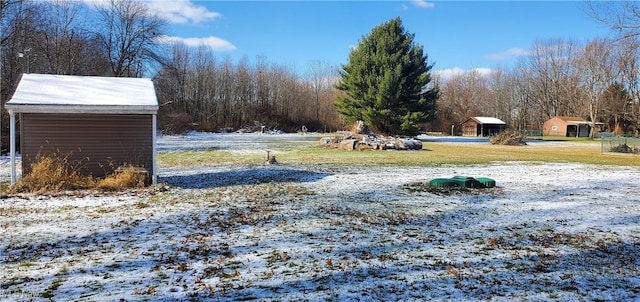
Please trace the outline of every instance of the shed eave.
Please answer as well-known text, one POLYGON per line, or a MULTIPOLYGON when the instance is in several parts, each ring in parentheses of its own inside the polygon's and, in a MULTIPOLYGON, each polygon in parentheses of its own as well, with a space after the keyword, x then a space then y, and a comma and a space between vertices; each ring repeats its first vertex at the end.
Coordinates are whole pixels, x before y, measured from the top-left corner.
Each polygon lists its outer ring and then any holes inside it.
POLYGON ((18 104, 12 104, 8 102, 5 106, 6 109, 15 113, 66 113, 89 114, 156 114, 158 110, 158 105, 95 105, 91 106, 83 105, 52 105, 18 104))

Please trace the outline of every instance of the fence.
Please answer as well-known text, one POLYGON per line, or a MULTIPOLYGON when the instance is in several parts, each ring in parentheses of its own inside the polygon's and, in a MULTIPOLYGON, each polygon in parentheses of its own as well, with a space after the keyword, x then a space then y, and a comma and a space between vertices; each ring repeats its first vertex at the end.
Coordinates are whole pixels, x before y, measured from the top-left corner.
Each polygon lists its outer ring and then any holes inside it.
POLYGON ((640 137, 627 137, 602 135, 600 136, 601 142, 601 153, 611 152, 620 153, 625 153, 640 154, 640 137))

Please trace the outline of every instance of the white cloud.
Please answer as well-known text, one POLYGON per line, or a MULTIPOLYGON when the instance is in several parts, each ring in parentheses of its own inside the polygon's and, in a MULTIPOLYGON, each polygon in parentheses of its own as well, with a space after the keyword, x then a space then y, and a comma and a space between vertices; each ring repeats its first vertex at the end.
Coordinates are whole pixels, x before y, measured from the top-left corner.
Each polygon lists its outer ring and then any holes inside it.
POLYGON ((162 0, 160 1, 150 1, 149 3, 152 8, 158 11, 158 13, 166 18, 172 23, 181 23, 179 24, 190 23, 197 24, 208 21, 214 20, 222 16, 220 13, 208 10, 206 7, 200 5, 196 5, 189 0, 176 0, 166 1, 162 0))
POLYGON ((411 0, 411 1, 416 7, 425 8, 434 8, 435 6, 436 5, 432 2, 428 2, 424 0, 411 0))
POLYGON ((188 46, 194 47, 201 46, 205 46, 209 47, 213 50, 218 51, 233 51, 237 47, 230 42, 220 38, 212 36, 201 38, 185 38, 173 36, 162 36, 157 38, 160 43, 182 43, 188 46))
POLYGON ((465 72, 463 69, 459 68, 455 68, 436 70, 434 70, 433 73, 434 75, 443 81, 445 81, 455 76, 463 74, 465 72))
POLYGON ((455 67, 455 68, 436 70, 433 71, 434 76, 438 78, 441 82, 445 82, 450 79, 456 76, 460 76, 468 73, 475 72, 481 76, 486 77, 490 75, 494 70, 487 68, 475 68, 470 70, 466 70, 461 68, 455 67))
MULTIPOLYGON (((223 16, 220 13, 208 10, 207 8, 201 5, 196 5, 190 0, 149 0, 142 3, 148 4, 149 8, 168 20, 170 23, 187 24, 185 23, 197 24, 208 21, 212 21, 223 16)), ((108 0, 82 0, 91 7, 106 7, 108 4, 108 0)))
POLYGON ((490 75, 495 71, 489 68, 476 68, 471 70, 474 71, 478 73, 482 76, 485 77, 490 75))
POLYGON ((503 52, 497 53, 489 54, 485 56, 487 59, 496 60, 504 60, 515 57, 524 56, 528 55, 529 53, 530 52, 526 50, 521 48, 510 48, 503 52))
POLYGON ((90 7, 93 8, 106 7, 108 3, 106 0, 84 0, 82 1, 90 7))

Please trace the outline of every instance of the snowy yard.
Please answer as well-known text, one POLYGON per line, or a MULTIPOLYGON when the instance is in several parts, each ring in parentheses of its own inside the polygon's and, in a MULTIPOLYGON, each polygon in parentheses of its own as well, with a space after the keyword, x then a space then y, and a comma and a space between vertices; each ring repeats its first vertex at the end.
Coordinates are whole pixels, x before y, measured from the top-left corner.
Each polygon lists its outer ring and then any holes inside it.
MULTIPOLYGON (((39 196, 0 199, 0 300, 15 301, 131 301, 144 300, 163 301, 240 300, 281 301, 413 301, 420 300, 639 301, 640 293, 640 168, 634 167, 509 162, 486 165, 392 168, 381 166, 364 167, 289 164, 242 166, 204 166, 196 168, 163 168, 158 181, 167 184, 167 191, 59 197, 39 196), (498 187, 475 192, 438 195, 423 191, 419 185, 435 178, 456 175, 494 178, 498 187)), ((193 147, 198 140, 218 141, 212 136, 166 137, 159 139, 160 151, 178 150, 181 141, 193 147)), ((7 162, 0 171, 4 180, 8 177, 7 162)), ((201 148, 227 148, 213 143, 201 148)))

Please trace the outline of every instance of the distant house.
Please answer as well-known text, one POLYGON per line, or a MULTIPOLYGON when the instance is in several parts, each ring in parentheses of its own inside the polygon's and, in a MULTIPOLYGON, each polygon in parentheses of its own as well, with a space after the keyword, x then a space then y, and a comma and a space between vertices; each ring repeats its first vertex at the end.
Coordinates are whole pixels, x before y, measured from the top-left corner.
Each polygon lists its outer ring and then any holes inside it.
POLYGON ((31 165, 41 156, 57 155, 65 157, 81 174, 102 177, 125 165, 131 165, 144 168, 149 174, 152 182, 156 183, 156 116, 158 108, 154 85, 150 79, 32 74, 23 74, 13 96, 5 105, 10 115, 12 182, 15 183, 16 115, 20 121, 20 146, 23 176, 30 173, 31 165))
MULTIPOLYGON (((544 122, 543 127, 543 135, 546 136, 580 137, 589 137, 591 129, 594 125, 594 123, 585 120, 579 117, 573 116, 556 116, 544 122)), ((603 123, 595 123, 596 128, 603 123)))
POLYGON ((491 117, 470 117, 465 121, 461 124, 462 132, 462 136, 488 136, 497 134, 505 130, 506 124, 505 122, 499 119, 491 117))

